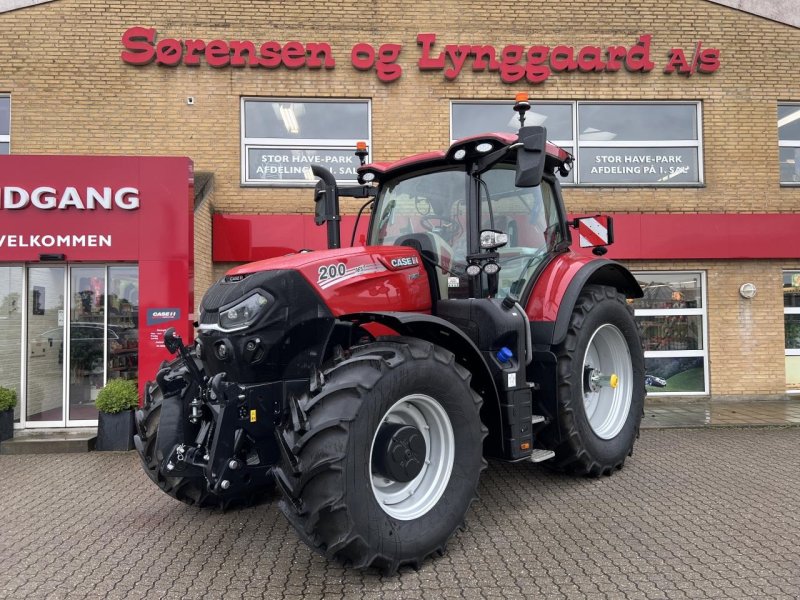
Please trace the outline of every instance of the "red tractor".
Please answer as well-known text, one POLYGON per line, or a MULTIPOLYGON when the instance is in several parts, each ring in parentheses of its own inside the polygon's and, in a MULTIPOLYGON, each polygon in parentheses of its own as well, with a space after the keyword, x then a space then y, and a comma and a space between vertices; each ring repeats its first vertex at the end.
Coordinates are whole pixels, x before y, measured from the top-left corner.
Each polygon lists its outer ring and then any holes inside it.
POLYGON ((606 248, 595 246, 595 258, 572 252, 570 227, 585 230, 589 245, 611 242, 611 219, 598 217, 568 221, 556 174, 568 172, 571 155, 547 142, 543 127, 523 126, 527 100, 516 103, 521 123, 518 134, 488 134, 454 142, 445 152, 431 152, 388 163, 363 164, 367 151, 361 146, 357 186, 339 187, 328 170, 315 165, 317 224, 328 223, 329 250, 297 253, 235 268, 212 286, 203 298, 195 343, 187 348, 171 329, 164 342, 177 359, 163 365, 137 414, 136 446, 149 477, 166 493, 188 504, 219 506, 253 502, 276 485, 282 493, 280 508, 305 542, 328 557, 356 567, 374 567, 390 573, 444 551, 447 541, 464 521, 487 459, 541 462, 558 471, 595 477, 620 469, 638 437, 645 392, 643 351, 628 299, 643 296, 631 272, 602 256, 606 248), (338 196, 364 197, 371 216, 366 246, 339 249, 338 196))

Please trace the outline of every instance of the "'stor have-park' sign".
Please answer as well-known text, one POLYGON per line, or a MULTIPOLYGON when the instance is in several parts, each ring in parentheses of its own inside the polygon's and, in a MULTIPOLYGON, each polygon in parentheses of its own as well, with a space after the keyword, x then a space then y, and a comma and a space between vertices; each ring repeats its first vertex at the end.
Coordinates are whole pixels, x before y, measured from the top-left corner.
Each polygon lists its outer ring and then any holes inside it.
MULTIPOLYGON (((540 85, 555 73, 576 71, 586 73, 612 73, 623 69, 636 73, 648 73, 657 67, 651 55, 652 34, 641 34, 633 44, 604 46, 536 45, 527 46, 512 44, 501 47, 485 44, 437 44, 437 33, 419 33, 417 39, 416 66, 421 71, 440 71, 447 80, 456 80, 464 70, 496 73, 505 84, 523 81, 540 85)), ((156 28, 136 26, 124 31, 121 40, 123 47, 121 58, 126 64, 137 66, 155 64, 167 67, 197 67, 204 64, 216 68, 292 69, 329 70, 335 68, 337 60, 328 42, 226 40, 159 38, 156 28)), ((382 82, 393 82, 401 77, 404 67, 401 61, 404 45, 395 43, 373 44, 362 42, 351 47, 349 58, 352 68, 363 71, 373 71, 382 82)), ((714 73, 720 66, 720 50, 703 46, 703 41, 697 41, 691 48, 672 47, 662 62, 663 73, 685 75, 714 73)))

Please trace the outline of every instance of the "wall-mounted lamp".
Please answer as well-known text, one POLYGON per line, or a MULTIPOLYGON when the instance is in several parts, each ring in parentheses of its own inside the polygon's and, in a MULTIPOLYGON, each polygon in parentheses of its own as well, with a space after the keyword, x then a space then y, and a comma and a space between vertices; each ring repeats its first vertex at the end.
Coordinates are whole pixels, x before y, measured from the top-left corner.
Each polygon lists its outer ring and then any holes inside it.
POLYGON ((749 282, 741 285, 739 289, 739 293, 741 297, 748 300, 754 298, 757 292, 755 284, 749 282))

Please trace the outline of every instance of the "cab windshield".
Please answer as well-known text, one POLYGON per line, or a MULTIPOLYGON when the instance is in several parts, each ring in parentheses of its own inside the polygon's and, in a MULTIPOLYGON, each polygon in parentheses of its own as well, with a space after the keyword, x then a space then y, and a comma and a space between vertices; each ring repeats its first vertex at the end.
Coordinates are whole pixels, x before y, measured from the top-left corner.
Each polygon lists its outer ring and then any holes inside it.
MULTIPOLYGON (((370 232, 370 243, 374 245, 394 245, 412 239, 421 240, 424 247, 433 248, 441 298, 467 297, 468 279, 466 272, 468 250, 467 202, 470 188, 475 185, 470 175, 461 168, 428 172, 392 181, 382 186, 370 232)), ((519 188, 514 185, 515 170, 513 165, 498 164, 480 176, 477 187, 480 201, 481 229, 493 229, 508 233, 509 243, 498 250, 500 267, 498 298, 513 292, 520 294, 546 256, 562 239, 554 191, 550 183, 544 181, 535 188, 519 188)))

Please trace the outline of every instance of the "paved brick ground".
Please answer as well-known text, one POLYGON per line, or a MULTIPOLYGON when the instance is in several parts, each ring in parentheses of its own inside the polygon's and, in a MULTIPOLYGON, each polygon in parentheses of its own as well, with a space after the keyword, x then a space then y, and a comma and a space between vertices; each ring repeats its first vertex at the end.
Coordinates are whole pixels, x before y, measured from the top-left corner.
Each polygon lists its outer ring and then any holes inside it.
POLYGON ((348 571, 317 556, 300 543, 279 514, 275 503, 227 513, 191 509, 161 494, 140 471, 134 454, 96 453, 81 455, 0 456, 0 598, 341 598, 573 598, 590 596, 614 598, 798 598, 800 587, 800 428, 726 429, 701 430, 646 430, 625 470, 607 479, 587 480, 556 476, 537 466, 491 464, 481 482, 481 499, 470 512, 467 530, 456 535, 445 557, 426 562, 419 572, 409 571, 387 579, 375 573, 348 571))

